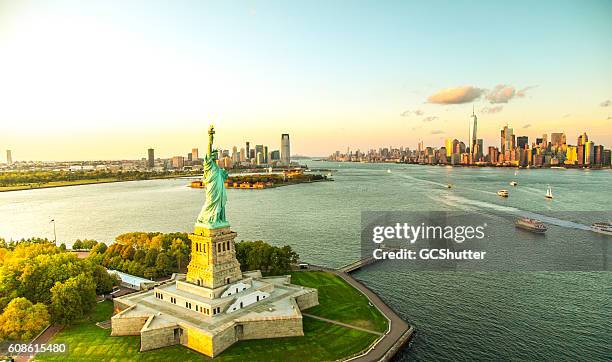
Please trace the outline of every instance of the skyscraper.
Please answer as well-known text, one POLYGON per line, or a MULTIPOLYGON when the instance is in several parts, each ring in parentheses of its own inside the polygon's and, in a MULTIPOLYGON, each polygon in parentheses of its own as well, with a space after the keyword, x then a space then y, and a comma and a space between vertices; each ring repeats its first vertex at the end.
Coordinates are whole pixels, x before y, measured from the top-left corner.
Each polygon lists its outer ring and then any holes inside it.
POLYGON ((185 158, 182 156, 174 156, 172 159, 172 167, 176 169, 181 169, 183 168, 185 163, 184 164, 185 158))
POLYGON ((199 149, 197 148, 193 148, 191 154, 192 152, 192 158, 193 160, 197 160, 199 157, 199 149))
POLYGON ((149 147, 148 152, 147 167, 149 168, 153 168, 154 166, 154 149, 149 147))
POLYGON ((233 146, 232 150, 232 154, 231 159, 232 159, 232 163, 236 163, 239 162, 239 156, 238 151, 236 146, 233 146))
POLYGON ((551 142, 553 147, 559 147, 565 144, 566 144, 566 137, 564 133, 551 133, 551 142))
POLYGON ((513 129, 508 127, 508 125, 505 125, 501 132, 501 146, 501 152, 503 155, 507 151, 508 151, 512 150, 513 146, 513 138, 514 134, 513 133, 513 129))
POLYGON ((528 140, 528 136, 521 136, 517 137, 517 147, 521 149, 524 149, 529 144, 528 140))
POLYGON ((445 144, 446 156, 449 157, 452 155, 453 151, 453 139, 449 138, 448 137, 445 141, 445 144))
POLYGON ((290 163, 290 145, 289 134, 282 134, 281 139, 281 163, 284 165, 288 166, 290 163))
POLYGON ((474 112, 474 108, 473 107, 473 112, 471 116, 471 120, 472 120, 471 124, 472 130, 471 134, 470 147, 470 151, 472 155, 472 159, 475 159, 478 151, 476 150, 477 142, 477 118, 474 112))
POLYGON ((6 155, 7 165, 11 166, 13 162, 12 159, 12 155, 11 150, 6 150, 6 155))
POLYGON ((251 157, 250 143, 247 140, 246 145, 246 154, 245 154, 247 159, 250 159, 251 157))
POLYGON ((262 145, 256 145, 255 148, 255 160, 257 164, 262 164, 264 161, 264 155, 263 157, 264 151, 264 146, 262 145), (262 155, 261 162, 259 160, 259 154, 261 154, 262 155))

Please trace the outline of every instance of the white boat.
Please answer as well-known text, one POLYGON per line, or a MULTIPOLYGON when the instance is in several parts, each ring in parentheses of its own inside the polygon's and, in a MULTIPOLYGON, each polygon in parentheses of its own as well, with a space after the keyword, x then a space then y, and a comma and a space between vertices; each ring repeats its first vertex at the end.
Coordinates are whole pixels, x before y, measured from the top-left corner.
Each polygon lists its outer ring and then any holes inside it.
POLYGON ((518 170, 514 172, 514 175, 517 176, 518 174, 518 170))
POLYGON ((608 222, 596 222, 591 225, 591 230, 594 232, 603 234, 608 235, 612 235, 612 223, 608 222))
POLYGON ((389 169, 387 169, 387 173, 391 173, 391 170, 389 169))
POLYGON ((511 181, 510 184, 512 186, 517 186, 518 184, 518 182, 516 181, 511 181))
POLYGON ((538 220, 529 218, 520 218, 515 221, 515 226, 518 228, 537 233, 544 233, 548 230, 545 224, 538 220))
POLYGON ((509 194, 508 190, 499 190, 498 192, 497 190, 497 195, 503 197, 508 197, 509 195, 509 194))
POLYGON ((548 185, 547 191, 545 196, 547 199, 551 199, 553 198, 552 189, 550 185, 548 185))

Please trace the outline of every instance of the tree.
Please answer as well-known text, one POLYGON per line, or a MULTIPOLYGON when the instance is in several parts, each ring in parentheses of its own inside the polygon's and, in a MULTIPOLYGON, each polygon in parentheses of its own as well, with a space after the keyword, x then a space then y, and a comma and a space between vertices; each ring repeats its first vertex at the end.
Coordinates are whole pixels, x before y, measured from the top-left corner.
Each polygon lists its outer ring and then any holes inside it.
POLYGON ((11 301, 0 315, 0 340, 24 340, 28 341, 38 334, 45 326, 49 324, 49 314, 45 305, 41 303, 34 304, 27 299, 22 297, 11 299, 11 301))
POLYGON ((81 246, 82 249, 91 249, 96 245, 99 243, 96 240, 86 239, 82 241, 81 246))
POLYGON ((135 251, 134 255, 133 260, 139 263, 145 262, 144 261, 144 259, 146 255, 145 251, 143 249, 139 249, 135 251))
POLYGON ((134 247, 130 245, 125 245, 121 253, 121 257, 125 260, 132 260, 134 256, 135 252, 134 247))
POLYGON ((170 258, 166 253, 162 252, 158 254, 155 265, 158 272, 158 274, 163 275, 165 276, 170 274, 172 270, 172 262, 170 258))
POLYGON ((69 324, 82 317, 87 312, 94 308, 96 299, 96 285, 91 275, 81 273, 76 277, 72 277, 64 282, 57 282, 51 289, 51 308, 53 319, 57 322, 64 324, 69 324))
POLYGON ((72 248, 74 250, 78 250, 83 248, 82 241, 79 239, 78 239, 73 243, 72 248))
POLYGON ((96 294, 99 295, 106 294, 111 292, 114 286, 119 285, 119 283, 115 275, 109 274, 103 266, 99 265, 93 265, 93 274, 92 274, 96 287, 96 294))
POLYGON ((65 243, 61 243, 59 247, 59 248, 62 252, 66 251, 66 245, 65 243))
POLYGON ((91 249, 90 254, 104 254, 108 248, 106 244, 104 243, 98 243, 91 249))
POLYGON ((150 267, 154 266, 158 255, 158 250, 156 249, 149 249, 146 254, 145 259, 145 265, 149 267, 150 267))

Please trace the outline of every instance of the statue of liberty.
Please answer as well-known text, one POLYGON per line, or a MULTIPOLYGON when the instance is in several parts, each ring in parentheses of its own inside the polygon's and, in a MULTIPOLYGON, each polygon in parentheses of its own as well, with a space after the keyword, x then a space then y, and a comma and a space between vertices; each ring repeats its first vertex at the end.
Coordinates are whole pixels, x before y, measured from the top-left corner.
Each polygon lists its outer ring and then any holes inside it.
POLYGON ((203 180, 206 190, 206 194, 205 203, 198 217, 196 226, 200 226, 213 229, 230 226, 226 219, 225 210, 227 199, 226 189, 224 183, 228 176, 228 172, 217 165, 218 151, 213 149, 214 126, 211 125, 208 132, 209 136, 208 148, 204 160, 203 168, 204 168, 203 180))

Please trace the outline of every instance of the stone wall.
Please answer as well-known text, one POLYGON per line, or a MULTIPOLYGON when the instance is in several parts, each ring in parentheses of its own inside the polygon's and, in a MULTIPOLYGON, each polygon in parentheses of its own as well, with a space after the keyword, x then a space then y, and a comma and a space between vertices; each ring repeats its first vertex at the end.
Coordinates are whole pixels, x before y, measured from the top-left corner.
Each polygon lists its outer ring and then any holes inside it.
POLYGON ((183 326, 183 337, 180 343, 189 348, 206 355, 210 357, 214 357, 216 355, 213 350, 213 340, 212 336, 196 328, 186 325, 183 326))
POLYGON ((315 289, 311 289, 309 292, 299 296, 295 298, 297 304, 300 310, 304 310, 311 307, 315 306, 319 304, 318 299, 318 291, 315 289))
POLYGON ((228 324, 228 327, 213 337, 214 356, 218 356, 222 352, 233 344, 237 342, 238 340, 236 336, 236 325, 234 323, 228 324))
POLYGON ((295 318, 273 319, 254 321, 247 321, 238 323, 242 326, 242 340, 257 339, 272 338, 296 336, 303 336, 302 316, 296 316, 295 318))
POLYGON ((140 335, 140 331, 146 322, 149 316, 137 316, 133 317, 118 317, 111 318, 111 327, 112 329, 111 336, 119 336, 136 335, 140 335))
POLYGON ((141 333, 141 345, 140 352, 173 345, 179 342, 175 340, 174 333, 174 329, 179 327, 177 326, 170 326, 165 328, 159 328, 151 330, 146 330, 141 333))

